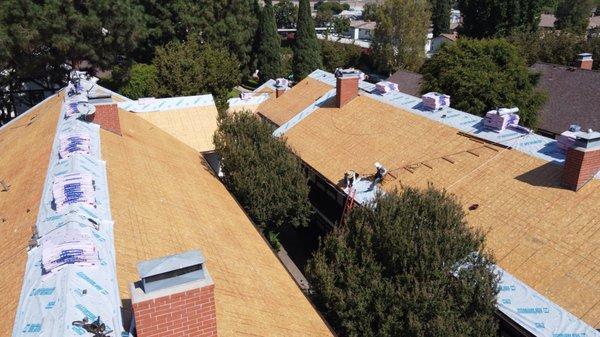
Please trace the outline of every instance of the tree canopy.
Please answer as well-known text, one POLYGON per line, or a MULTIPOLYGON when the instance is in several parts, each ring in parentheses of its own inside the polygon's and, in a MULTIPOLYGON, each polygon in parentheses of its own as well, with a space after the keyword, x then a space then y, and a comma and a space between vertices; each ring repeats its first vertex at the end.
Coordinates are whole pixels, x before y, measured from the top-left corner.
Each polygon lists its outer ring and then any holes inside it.
POLYGON ((488 40, 479 40, 461 39, 454 44, 444 44, 440 50, 425 64, 422 70, 424 77, 422 92, 434 91, 442 92, 451 96, 453 107, 474 114, 482 116, 489 110, 499 107, 519 107, 521 120, 524 125, 530 127, 535 127, 538 119, 538 112, 545 99, 545 95, 535 91, 535 84, 539 78, 538 74, 530 73, 525 60, 519 53, 517 48, 504 39, 488 40))
POLYGON ((590 12, 593 6, 591 0, 560 0, 557 5, 556 16, 557 21, 555 25, 557 29, 564 30, 568 30, 574 33, 581 34, 585 33, 589 22, 590 12))
POLYGON ((469 229, 464 219, 464 212, 455 197, 431 187, 425 190, 406 189, 399 193, 391 193, 378 197, 372 206, 353 208, 346 222, 325 237, 307 267, 307 276, 315 303, 335 330, 342 336, 497 336, 498 323, 494 316, 498 279, 491 270, 492 258, 483 251, 484 235, 469 229), (467 262, 471 264, 471 268, 463 268, 457 274, 457 267, 467 262))
POLYGON ((298 82, 315 70, 321 68, 321 55, 320 46, 316 36, 314 23, 311 14, 310 5, 308 0, 300 0, 297 23, 297 29, 293 49, 293 66, 294 80, 298 82))
POLYGON ((208 45, 199 46, 195 40, 190 40, 183 43, 177 42, 171 42, 164 47, 158 47, 153 63, 157 72, 157 88, 154 96, 165 97, 193 95, 208 93, 212 93, 219 104, 224 102, 231 88, 239 82, 240 77, 237 59, 225 49, 208 45))
POLYGON ((258 35, 257 66, 261 82, 264 82, 270 79, 274 79, 283 75, 281 48, 281 39, 278 33, 272 4, 270 0, 265 0, 265 5, 261 12, 258 31, 258 35))
POLYGON ((385 0, 378 8, 378 22, 375 31, 372 44, 374 63, 375 68, 382 73, 391 73, 401 68, 416 71, 423 63, 425 56, 425 46, 431 17, 427 0, 385 0))
POLYGON ((538 26, 544 0, 458 0, 458 6, 461 11, 463 18, 461 33, 468 37, 477 38, 502 37, 510 34, 515 30, 535 31, 538 26))
POLYGON ((298 7, 290 0, 283 0, 274 5, 274 10, 278 29, 279 28, 293 28, 296 26, 296 22, 298 14, 298 7))
POLYGON ((432 15, 431 19, 433 27, 433 33, 434 37, 438 36, 443 33, 447 33, 450 27, 450 18, 451 4, 451 0, 431 0, 432 4, 432 15))
POLYGON ((130 77, 126 84, 119 90, 121 94, 133 100, 145 97, 155 96, 159 92, 158 87, 157 67, 152 64, 135 63, 131 68, 130 73, 130 77))
POLYGON ((277 233, 281 225, 306 226, 312 209, 308 201, 309 188, 299 160, 287 146, 284 140, 278 139, 272 136, 273 129, 248 111, 226 115, 220 122, 219 127, 214 137, 214 141, 217 153, 221 156, 221 167, 224 174, 224 181, 238 201, 257 225, 268 234, 272 232, 277 233))

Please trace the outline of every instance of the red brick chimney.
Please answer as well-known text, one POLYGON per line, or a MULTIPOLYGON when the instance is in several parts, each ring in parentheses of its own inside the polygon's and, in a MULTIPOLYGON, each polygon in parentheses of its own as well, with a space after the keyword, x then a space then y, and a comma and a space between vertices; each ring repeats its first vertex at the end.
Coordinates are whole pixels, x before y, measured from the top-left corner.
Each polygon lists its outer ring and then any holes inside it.
POLYGON ((287 79, 281 78, 277 78, 275 81, 275 88, 276 98, 277 98, 283 95, 289 87, 289 82, 287 79))
POLYGON ((590 130, 587 132, 581 132, 577 133, 574 146, 568 149, 563 171, 562 180, 562 185, 567 188, 576 191, 580 189, 596 175, 600 169, 600 132, 595 132, 590 130))
POLYGON ((217 336, 217 328, 214 292, 214 284, 208 272, 204 267, 205 260, 203 255, 196 250, 180 254, 143 262, 137 265, 141 280, 131 285, 132 303, 136 329, 138 337, 202 337, 217 336))
POLYGON ((576 66, 581 69, 590 70, 592 70, 593 63, 592 54, 590 53, 582 53, 578 55, 578 58, 576 62, 576 66))
POLYGON ((117 104, 104 104, 100 105, 95 105, 95 113, 86 117, 89 122, 93 122, 97 124, 102 128, 106 130, 114 133, 120 136, 122 135, 121 131, 117 104))
POLYGON ((281 96, 286 92, 286 88, 280 87, 276 87, 276 91, 275 89, 276 94, 276 98, 280 97, 281 96))
POLYGON ((361 72, 353 69, 347 70, 336 70, 335 77, 336 75, 336 107, 340 108, 348 102, 358 95, 358 85, 361 78, 361 72))

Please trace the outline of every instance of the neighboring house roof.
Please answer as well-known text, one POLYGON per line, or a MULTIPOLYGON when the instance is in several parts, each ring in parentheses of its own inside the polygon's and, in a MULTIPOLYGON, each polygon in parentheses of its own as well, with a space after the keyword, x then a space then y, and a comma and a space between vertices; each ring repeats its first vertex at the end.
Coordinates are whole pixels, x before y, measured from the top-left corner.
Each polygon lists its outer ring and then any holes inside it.
POLYGON ((539 27, 546 28, 554 28, 555 23, 556 21, 556 17, 552 14, 541 14, 540 19, 539 27))
POLYGON ((211 94, 194 96, 154 99, 154 98, 123 102, 118 105, 125 110, 136 113, 136 114, 170 134, 197 151, 202 152, 214 150, 213 140, 212 137, 217 128, 217 118, 218 112, 211 94))
POLYGON ((443 33, 445 34, 440 34, 439 36, 444 38, 450 41, 454 42, 458 39, 458 35, 454 33, 455 34, 447 34, 443 33))
MULTIPOLYGON (((199 157, 197 151, 146 121, 137 114, 118 109, 122 136, 100 129, 101 157, 106 163, 112 218, 115 222, 114 231, 118 284, 125 311, 129 310, 130 283, 139 280, 137 264, 141 261, 190 250, 201 250, 206 257, 206 264, 214 281, 218 332, 219 336, 247 335, 303 335, 318 336, 331 335, 330 330, 232 196, 199 157)), ((0 337, 10 337, 23 281, 28 242, 32 236, 31 226, 35 223, 62 101, 60 94, 52 97, 0 130, 0 179, 11 186, 9 192, 0 192, 0 293, 4 301, 0 309, 0 321, 4 322, 4 329, 0 329, 0 337)))
MULTIPOLYGON (((554 28, 557 18, 552 14, 541 14, 540 19, 539 27, 546 28, 554 28)), ((592 29, 598 27, 600 27, 600 16, 594 16, 589 18, 589 23, 587 29, 592 29)))
POLYGON ((541 77, 537 87, 540 91, 545 91, 548 96, 547 100, 541 111, 539 128, 557 134, 567 130, 571 124, 579 124, 585 131, 589 128, 600 130, 600 89, 600 72, 544 63, 536 63, 530 68, 541 73, 541 77))
MULTIPOLYGON (((457 131, 470 129, 472 134, 489 134, 478 130, 481 118, 454 110, 442 114, 419 111, 420 99, 404 95, 367 93, 372 87, 362 82, 360 94, 340 109, 329 102, 306 116, 282 135, 294 150, 306 163, 335 185, 349 168, 366 176, 374 173, 373 163, 382 162, 396 178, 384 183, 383 189, 387 191, 407 186, 426 187, 429 182, 456 195, 465 207, 477 204, 476 210, 467 211, 466 218, 470 226, 487 232, 486 247, 494 252, 498 265, 548 298, 594 327, 600 328, 600 256, 597 249, 600 244, 600 180, 593 180, 577 193, 560 187, 562 165, 549 161, 555 156, 557 162, 565 159, 548 150, 557 142, 537 135, 523 134, 513 139, 497 134, 485 136, 495 137, 512 148, 504 148, 485 143, 473 136, 466 136, 457 131), (538 146, 534 152, 529 146, 538 146)), ((286 105, 300 98, 293 89, 289 93, 279 98, 279 104, 286 105)), ((310 76, 323 80, 332 89, 334 81, 319 71, 310 76)), ((312 78, 296 85, 310 91, 307 87, 317 86, 312 78)), ((318 91, 325 90, 318 85, 318 91)))
POLYGON ((420 74, 408 71, 402 70, 398 70, 386 80, 398 84, 399 91, 415 96, 420 96, 421 85, 424 77, 420 74))
POLYGON ((356 20, 352 20, 350 23, 350 27, 355 28, 357 28, 367 30, 374 30, 376 27, 376 22, 370 21, 356 20))

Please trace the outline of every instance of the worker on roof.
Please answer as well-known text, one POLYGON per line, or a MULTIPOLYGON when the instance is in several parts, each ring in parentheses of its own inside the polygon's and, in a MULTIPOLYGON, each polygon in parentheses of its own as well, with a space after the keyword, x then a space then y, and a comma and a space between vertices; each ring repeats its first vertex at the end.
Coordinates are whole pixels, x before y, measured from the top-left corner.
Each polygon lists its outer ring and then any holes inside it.
POLYGON ((353 170, 348 170, 344 175, 345 184, 347 188, 352 188, 355 181, 358 177, 358 174, 353 170))
POLYGON ((374 164, 376 168, 376 173, 374 177, 373 181, 369 189, 370 190, 372 190, 376 184, 383 180, 384 176, 387 174, 387 170, 381 163, 377 162, 374 164))

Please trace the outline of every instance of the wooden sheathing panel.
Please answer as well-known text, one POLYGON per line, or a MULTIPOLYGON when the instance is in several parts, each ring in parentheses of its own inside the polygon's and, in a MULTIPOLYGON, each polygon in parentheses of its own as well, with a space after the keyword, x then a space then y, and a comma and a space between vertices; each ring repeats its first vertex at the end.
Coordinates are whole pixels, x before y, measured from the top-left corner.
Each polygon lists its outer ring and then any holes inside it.
POLYGON ((317 80, 307 77, 289 90, 283 95, 277 98, 272 94, 270 99, 262 103, 257 110, 262 115, 277 125, 282 125, 307 107, 330 90, 331 87, 317 80))
POLYGON ((544 161, 515 150, 484 143, 479 143, 459 134, 452 128, 360 95, 340 109, 332 107, 320 108, 285 134, 288 142, 305 162, 313 167, 332 182, 339 182, 346 170, 353 169, 362 175, 374 174, 373 163, 380 161, 398 178, 385 181, 383 185, 386 190, 407 186, 426 187, 429 182, 458 196, 466 211, 469 225, 487 232, 487 248, 494 253, 500 266, 548 298, 596 328, 600 327, 600 234, 600 182, 594 179, 576 193, 561 187, 562 166, 544 161), (477 210, 469 211, 468 206, 478 204, 477 210), (407 165, 415 168, 411 170, 404 169, 407 165))
POLYGON ((2 301, 0 308, 0 320, 4 329, 0 329, 0 337, 6 337, 11 336, 14 319, 20 296, 27 256, 28 242, 32 235, 32 228, 35 224, 37 218, 39 205, 48 167, 49 159, 62 101, 58 95, 46 101, 13 123, 0 128, 0 179, 10 186, 9 192, 0 192, 0 294, 2 301))
POLYGON ((200 249, 207 258, 206 266, 215 282, 218 336, 248 335, 273 336, 326 336, 332 333, 233 198, 201 159, 196 151, 132 113, 121 111, 120 115, 123 137, 101 130, 102 156, 107 162, 107 166, 112 214, 115 221, 115 243, 117 254, 117 270, 121 296, 126 304, 130 297, 129 283, 139 279, 135 265, 141 261, 194 249, 200 249))

